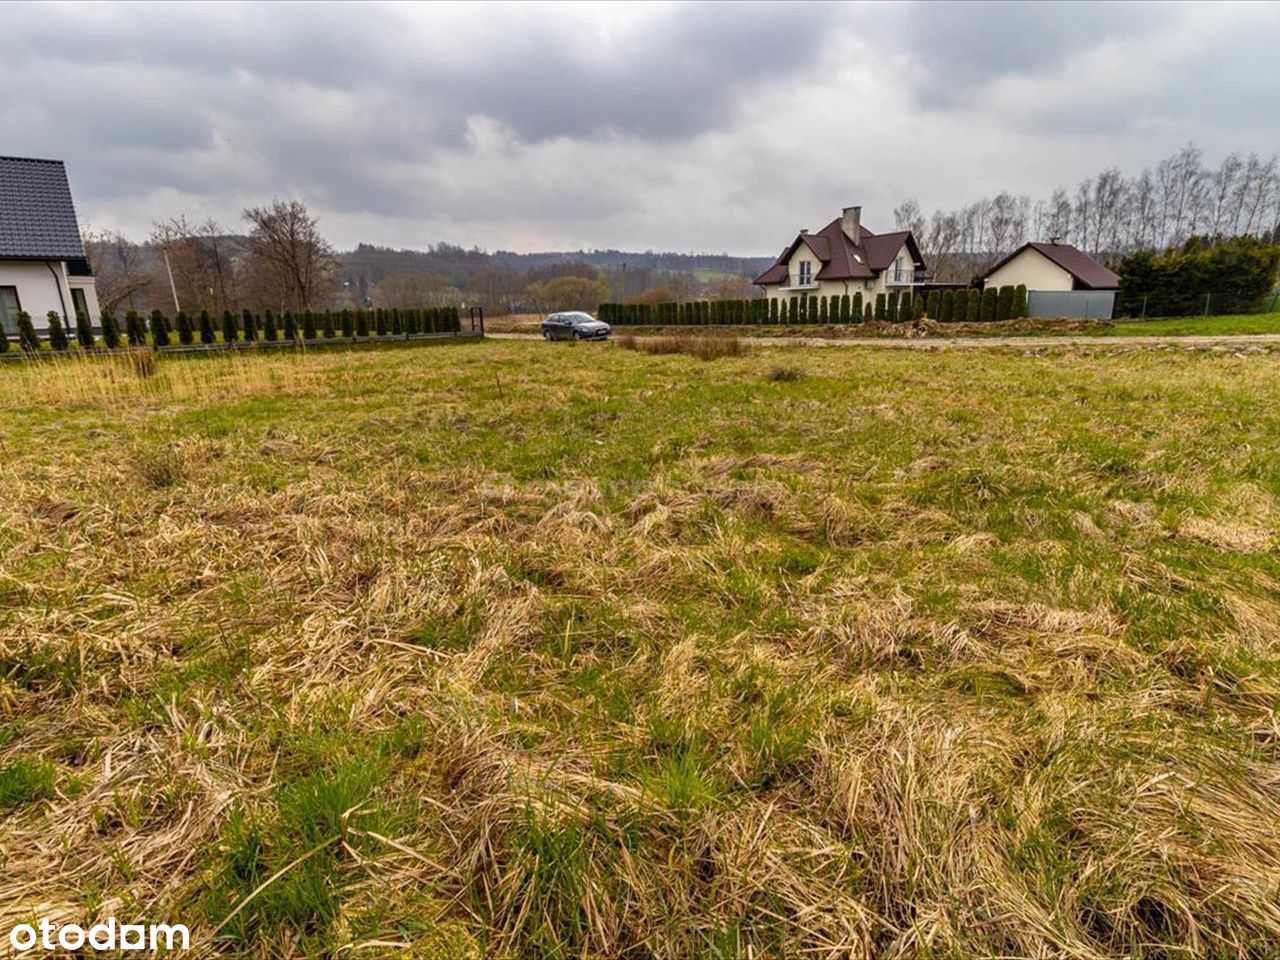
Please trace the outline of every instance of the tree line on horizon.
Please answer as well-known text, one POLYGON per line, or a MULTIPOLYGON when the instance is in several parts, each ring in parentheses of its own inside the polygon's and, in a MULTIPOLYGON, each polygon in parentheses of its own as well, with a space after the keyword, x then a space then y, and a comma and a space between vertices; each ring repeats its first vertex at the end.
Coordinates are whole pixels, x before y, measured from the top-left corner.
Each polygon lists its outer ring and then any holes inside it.
POLYGON ((1180 248, 1194 237, 1214 242, 1247 235, 1272 245, 1280 240, 1280 158, 1231 153, 1216 168, 1205 165, 1201 149, 1191 144, 1131 177, 1112 166, 1080 181, 1072 192, 1060 187, 1042 199, 1004 191, 951 210, 936 209, 926 214, 915 200, 906 201, 893 210, 897 230, 912 229, 935 280, 942 282, 966 282, 1027 241, 1057 239, 1077 246, 1113 268, 1129 253, 1180 248))

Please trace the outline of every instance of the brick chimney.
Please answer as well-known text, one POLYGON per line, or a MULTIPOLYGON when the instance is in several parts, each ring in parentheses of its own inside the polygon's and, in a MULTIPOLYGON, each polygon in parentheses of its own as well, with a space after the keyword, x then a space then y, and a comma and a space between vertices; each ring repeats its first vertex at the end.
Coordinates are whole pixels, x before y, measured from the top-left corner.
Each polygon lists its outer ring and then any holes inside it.
POLYGON ((842 230, 855 246, 860 245, 861 237, 861 226, 860 222, 861 206, 843 207, 842 214, 842 230))

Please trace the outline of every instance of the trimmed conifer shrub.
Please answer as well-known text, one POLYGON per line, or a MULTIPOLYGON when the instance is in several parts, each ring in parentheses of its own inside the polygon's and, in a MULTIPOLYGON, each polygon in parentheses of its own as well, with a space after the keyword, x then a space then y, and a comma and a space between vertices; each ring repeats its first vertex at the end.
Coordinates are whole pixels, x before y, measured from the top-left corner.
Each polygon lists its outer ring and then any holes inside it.
POLYGON ((926 314, 926 299, 922 296, 915 296, 913 300, 912 311, 912 319, 916 321, 923 319, 926 314))
POLYGON ((153 346, 162 347, 170 345, 170 339, 164 314, 159 309, 151 311, 149 323, 153 346))
POLYGON ((377 336, 381 337, 388 335, 388 322, 387 311, 383 309, 378 309, 375 313, 375 323, 374 328, 377 336))
POLYGON ((308 310, 303 312, 302 324, 303 338, 307 340, 312 340, 317 338, 317 319, 312 311, 308 310))
POLYGON ((877 321, 885 321, 887 318, 887 298, 884 292, 875 295, 874 318, 877 321))
POLYGON ((886 319, 892 323, 898 322, 899 318, 899 295, 897 291, 890 291, 887 296, 886 311, 886 319))
POLYGON ((243 338, 246 342, 253 342, 257 340, 257 317, 247 308, 242 310, 240 327, 243 338))
POLYGON ((851 318, 853 322, 858 322, 862 321, 864 317, 863 302, 863 296, 861 292, 857 292, 852 296, 851 311, 851 318))
POLYGON ((850 295, 846 293, 840 296, 840 305, 839 322, 844 323, 849 323, 851 317, 852 303, 850 295))
POLYGON ((982 322, 990 322, 995 320, 998 302, 998 295, 997 290, 993 287, 988 287, 982 292, 981 297, 979 313, 979 320, 982 322))
POLYGON ((183 311, 179 311, 176 316, 175 321, 179 342, 184 345, 191 345, 194 340, 194 328, 187 314, 183 311))
POLYGON ((145 345, 146 339, 146 330, 143 320, 135 310, 129 310, 126 315, 125 333, 129 347, 137 347, 145 345))
POLYGON ((356 318, 356 336, 366 338, 370 336, 369 316, 367 311, 359 311, 356 318))
MULTIPOLYGON (((392 334, 398 336, 402 335, 404 331, 403 324, 403 319, 398 308, 391 309, 390 325, 392 334)), ((625 319, 620 317, 620 322, 626 323, 625 319)))
POLYGON ((321 328, 322 336, 327 339, 335 337, 336 333, 335 319, 331 310, 325 310, 321 319, 321 328))
POLYGON ((1027 318, 1029 311, 1028 292, 1025 284, 1020 284, 1015 287, 1013 310, 1011 312, 1011 318, 1027 318))
POLYGON ((199 334, 201 343, 207 345, 215 343, 217 338, 213 322, 207 310, 202 310, 199 319, 199 334))
MULTIPOLYGON (((966 299, 963 319, 968 322, 978 322, 980 314, 980 307, 981 293, 976 289, 971 288, 964 294, 966 299)), ((961 319, 957 310, 957 319, 961 319)))
POLYGON ((354 319, 352 313, 349 309, 344 309, 340 315, 340 322, 343 337, 348 338, 354 337, 355 331, 354 319))
POLYGON ((48 338, 51 349, 61 352, 68 349, 69 343, 66 331, 59 314, 52 310, 47 312, 48 338))
POLYGON ((6 332, 1 325, 0 328, 0 354, 7 353, 10 348, 10 342, 6 332))
POLYGON ((238 341, 239 337, 239 328, 235 317, 230 310, 226 310, 223 315, 222 322, 222 333, 223 341, 229 344, 238 341))
POLYGON ((777 298, 772 298, 768 301, 769 319, 769 324, 776 325, 781 322, 781 301, 777 298))
POLYGON ((276 318, 273 312, 268 309, 264 314, 262 330, 264 340, 271 342, 275 342, 279 340, 279 330, 276 318))
POLYGON ((82 349, 91 350, 96 346, 92 324, 87 314, 77 311, 75 330, 77 342, 82 349))
POLYGON ((935 290, 929 293, 926 304, 927 314, 930 319, 940 320, 942 316, 942 292, 935 290))
POLYGON ((818 323, 825 324, 828 322, 828 297, 819 297, 819 304, 818 323))
POLYGON ((1015 295, 1015 291, 1012 286, 1006 285, 999 288, 997 297, 996 320, 1004 321, 1011 318, 1015 295))
POLYGON ((100 323, 104 347, 111 350, 118 349, 121 341, 120 329, 113 313, 109 311, 102 311, 100 318, 100 323))
POLYGON ((19 311, 16 317, 16 321, 19 344, 26 353, 37 353, 40 349, 40 342, 29 313, 25 311, 19 311))
POLYGON ((283 317, 283 334, 285 340, 294 341, 298 339, 299 332, 297 322, 292 311, 286 311, 283 317))

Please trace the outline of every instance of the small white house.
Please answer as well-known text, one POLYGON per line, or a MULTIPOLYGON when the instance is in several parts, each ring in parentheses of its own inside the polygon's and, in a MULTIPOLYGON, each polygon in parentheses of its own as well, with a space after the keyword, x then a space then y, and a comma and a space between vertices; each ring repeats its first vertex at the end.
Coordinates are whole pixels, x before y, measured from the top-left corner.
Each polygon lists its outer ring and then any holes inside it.
POLYGON ((47 313, 54 310, 70 330, 79 312, 96 322, 100 314, 94 279, 87 263, 65 168, 61 161, 0 156, 0 323, 6 335, 15 335, 17 314, 26 310, 37 330, 47 330, 47 313))
POLYGON ((1052 239, 1047 243, 1030 241, 992 267, 983 278, 984 287, 1025 286, 1028 292, 1028 308, 1030 316, 1111 319, 1115 294, 1121 284, 1119 276, 1074 246, 1052 239))
POLYGON ((755 280, 769 298, 782 298, 802 294, 823 297, 860 293, 866 301, 889 291, 907 292, 924 280, 926 265, 915 239, 910 230, 877 235, 861 224, 861 206, 843 208, 842 215, 815 233, 803 229, 784 250, 772 266, 755 280))

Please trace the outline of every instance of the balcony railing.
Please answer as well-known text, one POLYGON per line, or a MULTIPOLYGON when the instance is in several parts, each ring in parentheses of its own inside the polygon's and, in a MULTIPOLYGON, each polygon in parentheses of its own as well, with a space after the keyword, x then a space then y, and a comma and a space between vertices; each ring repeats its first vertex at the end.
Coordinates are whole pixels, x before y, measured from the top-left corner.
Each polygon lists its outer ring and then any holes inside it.
POLYGON ((792 275, 788 274, 783 276, 781 286, 786 289, 807 289, 816 286, 811 275, 807 278, 800 275, 792 275))

